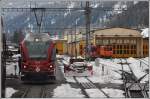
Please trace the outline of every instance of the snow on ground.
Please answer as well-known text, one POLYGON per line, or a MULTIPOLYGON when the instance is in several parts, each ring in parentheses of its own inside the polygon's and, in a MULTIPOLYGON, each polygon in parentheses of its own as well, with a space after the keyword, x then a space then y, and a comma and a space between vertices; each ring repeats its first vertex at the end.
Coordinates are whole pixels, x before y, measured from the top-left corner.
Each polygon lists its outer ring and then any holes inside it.
POLYGON ((10 98, 14 93, 18 91, 19 90, 16 90, 10 87, 7 87, 5 91, 5 96, 6 98, 10 98))
POLYGON ((144 60, 148 62, 149 61, 149 57, 142 58, 144 59, 144 60))
POLYGON ((123 95, 124 91, 122 90, 109 88, 103 88, 102 90, 109 96, 113 98, 114 97, 118 97, 116 98, 121 97, 126 97, 123 95))
POLYGON ((130 66, 133 72, 137 78, 139 78, 146 74, 143 70, 142 72, 142 68, 140 66, 139 61, 131 57, 132 58, 129 58, 127 59, 130 64, 131 62, 130 66))
MULTIPOLYGON (((123 81, 119 78, 121 78, 120 70, 122 70, 122 68, 120 64, 119 65, 120 59, 109 59, 97 58, 96 61, 93 61, 89 63, 93 65, 93 75, 89 77, 88 78, 94 83, 104 84, 111 83, 119 84, 123 84, 123 81)), ((138 78, 146 74, 144 70, 145 70, 144 65, 141 64, 141 67, 140 64, 140 60, 133 58, 129 58, 128 57, 127 62, 131 63, 130 66, 134 73, 137 77, 138 78)), ((101 89, 111 97, 126 97, 122 94, 125 92, 119 89, 107 88, 105 88, 101 89)), ((97 89, 86 89, 86 91, 90 97, 106 97, 102 92, 97 89)), ((77 77, 77 80, 80 82, 88 82, 88 80, 83 77, 77 77)), ((73 77, 65 77, 67 81, 67 82, 71 82, 76 83, 73 77)), ((123 65, 123 68, 124 70, 129 72, 130 70, 128 65, 123 65)), ((148 81, 148 75, 140 82, 145 83, 143 82, 148 81)), ((68 61, 66 62, 69 62, 70 57, 65 56, 64 59, 68 61)), ((148 58, 143 58, 143 59, 148 61, 148 58)), ((122 62, 126 62, 127 61, 122 59, 122 62)))
POLYGON ((10 75, 11 74, 15 75, 15 65, 16 67, 16 73, 18 76, 19 72, 19 69, 17 61, 16 63, 10 62, 9 64, 7 61, 6 66, 6 75, 10 75))
MULTIPOLYGON (((119 67, 120 67, 121 70, 121 66, 116 63, 109 61, 111 60, 100 59, 96 59, 98 62, 98 66, 97 67, 97 63, 93 61, 89 63, 93 65, 93 75, 88 77, 92 82, 97 83, 113 83, 122 84, 122 80, 118 80, 121 78, 121 75, 113 70, 119 70, 118 66, 119 67), (100 61, 101 64, 99 64, 100 61), (102 65, 103 63, 103 67, 102 65)), ((88 82, 87 80, 81 77, 76 79, 80 82, 88 82)), ((66 77, 66 80, 70 82, 70 81, 73 82, 74 82, 74 80, 70 80, 69 77, 66 77)), ((69 59, 66 55, 64 58, 65 60, 69 61, 70 57, 69 59)), ((66 63, 66 61, 63 62, 66 63)))
POLYGON ((86 78, 80 77, 75 78, 81 83, 88 82, 89 82, 86 78))
POLYGON ((11 57, 13 58, 17 58, 21 57, 21 54, 16 54, 11 57))
POLYGON ((103 92, 102 92, 98 89, 86 89, 86 91, 88 94, 90 98, 102 97, 106 97, 103 92))
POLYGON ((76 83, 76 82, 73 77, 65 77, 67 82, 69 82, 76 83))
POLYGON ((63 55, 56 55, 57 58, 63 58, 63 55))
POLYGON ((57 98, 62 97, 60 98, 65 97, 63 98, 68 97, 81 97, 81 98, 85 96, 83 94, 82 96, 81 89, 76 88, 72 88, 69 84, 61 84, 61 86, 58 86, 55 90, 54 88, 54 93, 53 98, 57 98))

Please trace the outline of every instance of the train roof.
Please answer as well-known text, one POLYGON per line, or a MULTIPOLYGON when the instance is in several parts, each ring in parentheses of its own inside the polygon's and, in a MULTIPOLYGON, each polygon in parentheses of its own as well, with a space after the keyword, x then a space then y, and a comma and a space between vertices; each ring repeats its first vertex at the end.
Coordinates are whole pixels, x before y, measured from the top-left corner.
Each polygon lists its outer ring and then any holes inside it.
POLYGON ((30 33, 26 34, 24 41, 25 40, 26 41, 35 41, 37 39, 41 41, 52 41, 52 39, 51 39, 49 34, 45 33, 30 33))

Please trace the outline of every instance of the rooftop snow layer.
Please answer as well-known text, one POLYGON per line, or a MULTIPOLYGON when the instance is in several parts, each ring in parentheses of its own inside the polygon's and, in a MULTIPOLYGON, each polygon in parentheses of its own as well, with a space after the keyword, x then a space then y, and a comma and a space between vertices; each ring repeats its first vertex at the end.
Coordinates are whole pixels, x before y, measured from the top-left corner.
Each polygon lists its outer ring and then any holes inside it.
POLYGON ((149 28, 144 28, 146 29, 142 29, 141 36, 142 34, 144 38, 149 36, 148 29, 149 28))

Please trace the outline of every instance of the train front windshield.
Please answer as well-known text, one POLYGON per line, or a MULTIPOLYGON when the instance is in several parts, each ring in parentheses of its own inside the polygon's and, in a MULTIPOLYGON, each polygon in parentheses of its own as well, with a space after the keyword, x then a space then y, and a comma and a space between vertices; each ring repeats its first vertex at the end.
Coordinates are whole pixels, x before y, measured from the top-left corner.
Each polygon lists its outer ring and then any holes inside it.
POLYGON ((50 45, 50 42, 27 42, 25 43, 28 51, 29 57, 31 59, 39 60, 46 59, 48 55, 48 49, 50 45))

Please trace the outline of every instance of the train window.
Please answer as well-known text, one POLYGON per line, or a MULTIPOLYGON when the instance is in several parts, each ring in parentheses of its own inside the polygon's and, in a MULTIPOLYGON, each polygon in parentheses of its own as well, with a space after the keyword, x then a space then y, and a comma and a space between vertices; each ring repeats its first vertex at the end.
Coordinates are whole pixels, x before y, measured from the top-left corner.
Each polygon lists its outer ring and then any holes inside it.
POLYGON ((27 48, 29 53, 29 57, 33 59, 43 59, 47 58, 47 50, 49 46, 50 42, 49 43, 41 42, 29 42, 25 44, 27 45, 26 46, 27 48))

